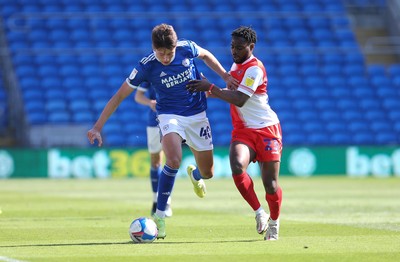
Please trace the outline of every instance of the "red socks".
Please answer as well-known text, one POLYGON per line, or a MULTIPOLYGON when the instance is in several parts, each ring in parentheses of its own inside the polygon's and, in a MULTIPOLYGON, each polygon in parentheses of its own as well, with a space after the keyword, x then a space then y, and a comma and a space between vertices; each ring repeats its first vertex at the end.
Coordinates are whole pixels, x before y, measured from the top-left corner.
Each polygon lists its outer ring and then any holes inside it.
POLYGON ((282 199, 282 191, 280 187, 278 187, 277 191, 273 194, 266 194, 266 200, 269 206, 270 211, 270 215, 271 219, 275 220, 278 219, 278 218, 280 214, 280 210, 282 199))
POLYGON ((258 208, 260 208, 261 205, 254 190, 254 185, 252 180, 250 176, 245 172, 239 175, 233 175, 233 179, 236 186, 239 191, 244 199, 245 199, 255 212, 258 208))

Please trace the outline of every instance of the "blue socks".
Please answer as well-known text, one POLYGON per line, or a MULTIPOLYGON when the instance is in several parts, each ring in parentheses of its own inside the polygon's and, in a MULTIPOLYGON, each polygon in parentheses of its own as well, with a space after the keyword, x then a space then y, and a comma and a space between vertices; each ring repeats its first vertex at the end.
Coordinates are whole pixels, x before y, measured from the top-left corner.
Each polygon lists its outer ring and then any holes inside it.
POLYGON ((198 168, 196 168, 192 173, 194 179, 198 181, 203 178, 201 176, 201 175, 198 168))
POLYGON ((159 178, 158 189, 157 205, 157 209, 161 211, 165 211, 168 199, 171 194, 173 189, 174 183, 178 169, 173 169, 166 165, 165 165, 161 173, 159 178))

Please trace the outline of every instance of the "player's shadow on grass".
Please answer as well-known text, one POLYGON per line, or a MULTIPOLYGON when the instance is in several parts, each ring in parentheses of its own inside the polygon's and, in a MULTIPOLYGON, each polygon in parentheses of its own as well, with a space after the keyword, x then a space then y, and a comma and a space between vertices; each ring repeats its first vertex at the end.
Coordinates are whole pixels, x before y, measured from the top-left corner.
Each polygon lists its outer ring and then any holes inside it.
MULTIPOLYGON (((68 243, 42 244, 10 245, 4 245, 0 246, 0 248, 13 248, 34 247, 50 247, 73 246, 94 246, 99 245, 97 246, 106 245, 137 245, 131 241, 123 242, 107 242, 85 243, 68 243)), ((264 241, 264 240, 257 239, 257 240, 253 239, 250 239, 246 240, 223 240, 217 241, 219 240, 211 241, 185 241, 169 242, 161 240, 156 241, 150 244, 152 244, 185 244, 189 244, 212 243, 230 243, 239 242, 246 243, 264 241)))

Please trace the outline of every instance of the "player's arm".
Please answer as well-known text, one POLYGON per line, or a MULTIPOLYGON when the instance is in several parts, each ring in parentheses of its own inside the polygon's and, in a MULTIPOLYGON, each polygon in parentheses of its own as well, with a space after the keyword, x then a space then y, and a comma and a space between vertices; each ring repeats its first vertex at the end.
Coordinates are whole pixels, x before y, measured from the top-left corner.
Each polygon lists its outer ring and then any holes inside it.
POLYGON ((145 94, 146 91, 142 90, 143 89, 138 89, 135 94, 135 101, 140 104, 147 106, 149 106, 155 113, 156 109, 156 100, 149 99, 145 94))
POLYGON ((215 56, 209 51, 199 46, 197 46, 199 53, 198 58, 202 59, 206 65, 218 74, 225 82, 229 88, 236 88, 239 84, 237 80, 230 75, 223 67, 215 56))
POLYGON ((217 97, 231 104, 234 104, 235 106, 242 107, 250 97, 244 93, 240 92, 242 91, 227 89, 223 89, 215 85, 210 83, 207 79, 203 79, 201 80, 193 80, 188 83, 186 87, 190 92, 206 91, 207 92, 211 93, 213 97, 217 97))
POLYGON ((102 146, 102 138, 100 133, 104 125, 109 118, 118 107, 123 100, 132 93, 134 89, 130 86, 128 84, 125 80, 124 82, 118 90, 110 99, 107 103, 99 117, 92 128, 88 131, 87 136, 91 144, 93 144, 95 140, 98 140, 98 146, 102 146))

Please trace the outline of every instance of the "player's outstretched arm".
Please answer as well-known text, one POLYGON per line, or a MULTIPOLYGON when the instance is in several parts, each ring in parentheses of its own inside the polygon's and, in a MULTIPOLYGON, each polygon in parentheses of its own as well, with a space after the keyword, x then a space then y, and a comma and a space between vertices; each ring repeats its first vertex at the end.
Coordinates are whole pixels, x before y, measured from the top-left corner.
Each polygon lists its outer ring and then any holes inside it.
POLYGON ((187 90, 191 92, 196 92, 203 91, 211 93, 214 97, 217 97, 227 102, 236 105, 234 106, 242 107, 246 102, 249 98, 249 96, 241 92, 236 90, 226 89, 222 89, 215 85, 210 83, 207 79, 202 79, 204 80, 191 80, 186 86, 187 90))
POLYGON ((228 73, 223 67, 215 56, 209 51, 201 47, 197 47, 199 48, 199 55, 198 57, 202 59, 208 67, 212 69, 214 71, 224 80, 227 85, 227 87, 231 89, 235 89, 239 84, 239 82, 228 73))
POLYGON ((94 125, 87 133, 88 140, 92 145, 97 139, 99 148, 102 144, 102 138, 100 133, 104 125, 109 118, 118 107, 123 100, 132 93, 134 89, 131 87, 124 81, 124 82, 118 90, 110 99, 104 108, 98 119, 94 125))

